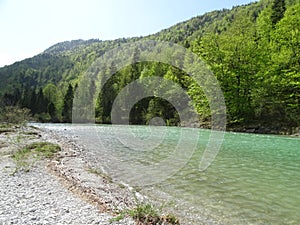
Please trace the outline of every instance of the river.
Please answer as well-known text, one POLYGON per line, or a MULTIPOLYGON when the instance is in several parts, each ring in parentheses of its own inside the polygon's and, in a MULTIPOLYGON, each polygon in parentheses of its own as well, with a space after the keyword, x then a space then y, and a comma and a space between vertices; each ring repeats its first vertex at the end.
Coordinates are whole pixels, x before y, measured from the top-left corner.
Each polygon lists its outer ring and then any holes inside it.
POLYGON ((165 203, 166 207, 173 208, 185 224, 298 224, 300 220, 300 139, 286 136, 266 135, 226 132, 223 140, 210 140, 210 130, 188 128, 168 127, 133 126, 89 125, 43 124, 38 124, 38 126, 53 130, 63 135, 70 136, 79 144, 85 146, 87 156, 89 156, 95 167, 104 171, 116 180, 136 187, 151 197, 165 203), (203 171, 199 170, 199 162, 210 141, 223 141, 217 155, 208 168, 203 171))

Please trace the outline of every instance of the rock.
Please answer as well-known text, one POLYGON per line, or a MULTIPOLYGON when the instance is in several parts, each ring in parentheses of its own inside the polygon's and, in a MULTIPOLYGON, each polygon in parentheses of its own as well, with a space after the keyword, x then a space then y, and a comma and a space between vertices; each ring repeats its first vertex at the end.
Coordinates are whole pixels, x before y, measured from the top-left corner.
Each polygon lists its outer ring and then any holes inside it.
MULTIPOLYGON (((110 223, 112 217, 111 212, 107 212, 99 213, 99 208, 85 201, 67 190, 62 181, 55 176, 49 173, 47 166, 49 161, 45 160, 35 164, 28 173, 19 171, 13 177, 8 170, 9 167, 12 171, 16 166, 11 157, 0 156, 0 224, 13 224, 17 225, 30 224, 106 224, 133 225, 134 221, 130 219, 124 219, 123 221, 110 223)), ((25 144, 36 141, 49 141, 58 142, 50 135, 46 135, 40 131, 38 131, 40 135, 35 135, 33 139, 25 140, 25 144)), ((73 164, 65 164, 65 170, 78 171, 77 161, 73 164)), ((2 133, 0 135, 1 141, 9 138, 2 133)), ((104 196, 109 197, 109 193, 103 192, 104 196)), ((9 132, 10 138, 15 134, 11 132, 9 132)), ((26 128, 26 132, 31 132, 30 128, 26 128)), ((77 159, 77 157, 66 157, 68 158, 77 159)), ((80 176, 86 176, 82 173, 79 173, 80 176)), ((13 152, 13 147, 10 152, 13 152)), ((58 161, 59 166, 61 161, 58 161)))

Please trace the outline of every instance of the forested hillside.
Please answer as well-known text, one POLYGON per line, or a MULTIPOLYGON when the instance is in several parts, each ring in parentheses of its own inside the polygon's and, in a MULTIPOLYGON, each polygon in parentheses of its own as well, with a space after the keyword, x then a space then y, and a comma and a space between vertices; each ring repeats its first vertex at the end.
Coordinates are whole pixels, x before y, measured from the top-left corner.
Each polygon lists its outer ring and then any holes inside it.
MULTIPOLYGON (((133 43, 139 40, 154 40, 175 42, 191 50, 207 63, 217 78, 223 91, 226 102, 228 121, 228 127, 240 130, 254 129, 258 132, 292 132, 292 128, 300 127, 300 37, 299 33, 300 21, 300 0, 262 0, 250 4, 208 13, 178 24, 155 34, 144 37, 106 41, 92 39, 87 41, 79 40, 60 43, 49 48, 39 55, 0 69, 0 94, 3 106, 15 106, 29 108, 33 116, 40 121, 71 122, 72 104, 75 90, 80 79, 95 60, 109 50, 126 43, 133 43)), ((210 112, 208 103, 203 92, 188 75, 177 68, 161 63, 140 62, 130 65, 117 72, 104 86, 101 93, 97 96, 96 121, 100 123, 110 123, 110 111, 115 97, 125 86, 134 80, 148 76, 160 76, 178 83, 189 95, 201 121, 199 126, 210 127, 210 112)), ((147 124, 151 118, 158 116, 165 118, 167 125, 179 125, 179 118, 175 108, 163 99, 152 97, 144 99, 137 103, 131 113, 131 124, 147 124)))

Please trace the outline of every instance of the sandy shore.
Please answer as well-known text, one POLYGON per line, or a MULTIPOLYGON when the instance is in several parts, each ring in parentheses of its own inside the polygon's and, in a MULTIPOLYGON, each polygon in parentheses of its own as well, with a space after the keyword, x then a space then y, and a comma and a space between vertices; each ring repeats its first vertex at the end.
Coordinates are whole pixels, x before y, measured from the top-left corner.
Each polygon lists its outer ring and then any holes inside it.
POLYGON ((0 130, 0 177, 1 181, 0 186, 0 224, 121 224, 136 224, 133 220, 127 217, 120 221, 111 223, 111 219, 115 217, 118 211, 126 209, 134 206, 136 201, 136 192, 126 186, 112 182, 110 178, 101 173, 90 168, 79 146, 77 146, 70 140, 58 136, 54 133, 37 129, 31 127, 21 128, 16 127, 12 129, 4 129, 0 130), (30 164, 28 170, 21 170, 16 171, 16 163, 11 156, 19 149, 33 142, 40 142, 45 141, 55 143, 61 145, 61 150, 56 154, 54 158, 41 160, 33 160, 30 164))

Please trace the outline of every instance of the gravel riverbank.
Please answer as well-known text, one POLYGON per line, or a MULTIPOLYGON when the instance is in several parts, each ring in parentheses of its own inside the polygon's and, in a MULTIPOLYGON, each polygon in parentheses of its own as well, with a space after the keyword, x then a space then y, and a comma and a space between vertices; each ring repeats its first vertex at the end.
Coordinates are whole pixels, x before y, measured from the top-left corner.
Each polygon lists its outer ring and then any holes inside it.
POLYGON ((115 212, 133 206, 135 193, 127 187, 111 182, 109 178, 89 168, 87 163, 80 153, 81 149, 65 139, 57 137, 51 133, 29 127, 25 128, 14 128, 0 131, 0 224, 121 224, 136 224, 130 217, 117 222, 109 221, 116 216, 115 212), (59 144, 62 149, 53 159, 36 160, 31 162, 28 171, 22 170, 16 172, 16 162, 12 159, 11 155, 23 146, 36 141, 47 141, 59 144))

